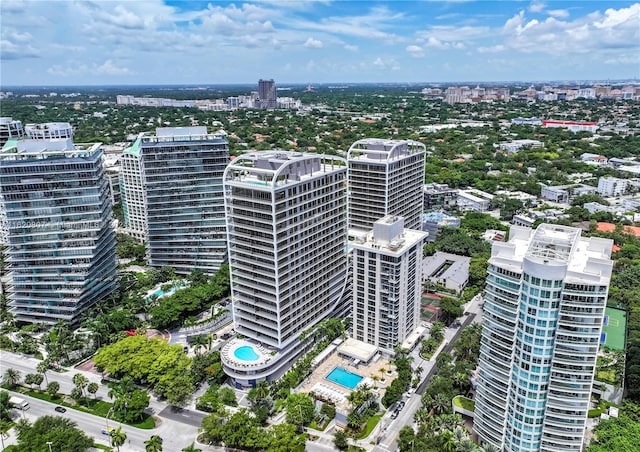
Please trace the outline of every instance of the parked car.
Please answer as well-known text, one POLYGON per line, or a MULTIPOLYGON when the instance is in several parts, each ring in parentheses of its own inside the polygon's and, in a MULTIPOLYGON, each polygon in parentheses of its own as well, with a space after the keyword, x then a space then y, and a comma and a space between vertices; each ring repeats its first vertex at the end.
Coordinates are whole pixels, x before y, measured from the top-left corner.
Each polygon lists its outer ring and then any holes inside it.
POLYGON ((56 406, 54 409, 55 411, 60 413, 64 413, 66 412, 66 408, 65 408, 61 406, 56 406))
POLYGON ((405 402, 404 401, 400 401, 396 410, 399 411, 403 409, 405 405, 405 402))
POLYGON ((391 415, 391 419, 396 419, 398 416, 400 412, 400 409, 396 409, 391 415))

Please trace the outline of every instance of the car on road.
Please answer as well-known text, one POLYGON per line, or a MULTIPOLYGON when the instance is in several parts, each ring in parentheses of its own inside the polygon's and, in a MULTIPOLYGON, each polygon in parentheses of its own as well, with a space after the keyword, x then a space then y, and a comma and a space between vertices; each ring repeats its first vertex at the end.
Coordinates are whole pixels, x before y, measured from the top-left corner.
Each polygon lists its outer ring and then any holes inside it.
POLYGON ((396 409, 391 415, 391 419, 396 419, 398 416, 400 412, 400 409, 396 409))
POLYGON ((56 406, 54 409, 55 411, 60 413, 64 413, 66 412, 66 408, 65 408, 61 406, 56 406))
POLYGON ((405 402, 404 401, 400 401, 396 410, 399 411, 403 409, 405 405, 405 402))
POLYGON ((102 429, 101 432, 104 435, 111 436, 114 429, 113 427, 107 427, 106 429, 102 429))

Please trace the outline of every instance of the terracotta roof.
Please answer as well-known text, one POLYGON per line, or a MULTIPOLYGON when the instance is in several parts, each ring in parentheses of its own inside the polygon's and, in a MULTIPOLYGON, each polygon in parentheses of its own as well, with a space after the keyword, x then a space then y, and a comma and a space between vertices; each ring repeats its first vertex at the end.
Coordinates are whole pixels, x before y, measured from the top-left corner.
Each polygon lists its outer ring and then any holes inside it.
MULTIPOLYGON (((603 222, 597 222, 597 231, 602 232, 614 232, 616 228, 615 224, 603 222)), ((640 238, 640 227, 632 226, 623 226, 623 233, 633 235, 640 238)))

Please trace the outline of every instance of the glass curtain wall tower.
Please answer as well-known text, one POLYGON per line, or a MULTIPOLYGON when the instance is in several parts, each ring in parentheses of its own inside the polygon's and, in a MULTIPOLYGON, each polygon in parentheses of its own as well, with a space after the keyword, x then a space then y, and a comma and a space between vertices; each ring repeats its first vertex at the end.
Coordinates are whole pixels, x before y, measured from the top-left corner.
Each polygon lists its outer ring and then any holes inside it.
POLYGON ((108 182, 103 165, 100 144, 76 145, 69 139, 9 140, 0 152, 0 189, 7 217, 8 235, 7 262, 10 279, 8 294, 11 310, 19 321, 38 323, 55 323, 60 320, 75 322, 83 311, 110 294, 117 286, 116 276, 115 235, 112 225, 112 208, 108 182))
POLYGON ((229 258, 235 328, 238 333, 271 349, 276 355, 268 365, 253 369, 250 364, 236 365, 222 354, 226 372, 237 380, 249 375, 251 380, 269 378, 284 365, 288 365, 299 351, 299 335, 328 316, 338 303, 343 289, 347 262, 345 249, 347 242, 346 215, 346 162, 340 157, 280 151, 266 151, 245 154, 237 158, 228 166, 224 177, 228 236, 229 258))
POLYGON ((387 215, 400 216, 404 218, 406 228, 420 230, 424 199, 423 192, 426 150, 424 144, 409 140, 393 140, 369 138, 357 141, 350 148, 347 155, 348 166, 349 206, 349 229, 367 232, 373 229, 374 222, 387 215))
POLYGON ((535 230, 514 226, 510 229, 509 243, 494 242, 488 268, 475 409, 474 428, 481 443, 489 443, 507 451, 541 451, 550 452, 581 451, 612 267, 611 254, 613 241, 594 237, 581 238, 579 229, 557 225, 542 224, 535 230))
POLYGON ((123 206, 126 227, 135 230, 145 230, 148 247, 149 264, 154 267, 170 266, 179 274, 188 274, 197 269, 209 274, 215 273, 226 260, 226 234, 222 177, 229 160, 228 143, 222 136, 207 133, 206 127, 177 127, 173 128, 158 128, 155 135, 141 134, 131 148, 126 150, 123 160, 122 186, 123 206))

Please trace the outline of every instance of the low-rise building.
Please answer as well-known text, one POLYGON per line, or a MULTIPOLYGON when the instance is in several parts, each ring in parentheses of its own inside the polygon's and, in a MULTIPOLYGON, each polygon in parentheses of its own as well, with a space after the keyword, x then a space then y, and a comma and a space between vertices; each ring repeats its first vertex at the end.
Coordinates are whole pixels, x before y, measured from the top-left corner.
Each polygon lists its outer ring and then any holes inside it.
POLYGON ((508 142, 504 143, 500 143, 497 145, 500 150, 505 150, 510 153, 514 153, 520 150, 525 147, 532 148, 543 148, 545 144, 538 140, 526 139, 522 139, 520 140, 515 140, 508 142))
POLYGON ((622 179, 614 177, 601 177, 598 182, 598 186, 597 190, 600 195, 607 197, 616 196, 620 196, 626 192, 628 183, 627 179, 622 179))
POLYGON ((422 215, 422 230, 428 233, 427 242, 435 242, 438 234, 442 228, 446 227, 451 228, 460 228, 460 218, 441 212, 429 212, 422 215))
POLYGON ((471 211, 484 212, 490 209, 490 203, 494 196, 494 195, 475 189, 469 189, 465 190, 459 190, 457 201, 458 209, 462 211, 471 211))
POLYGON ((430 184, 425 184, 423 189, 424 199, 424 210, 442 209, 446 210, 453 209, 457 207, 458 190, 451 188, 446 184, 439 184, 434 183, 430 184))
POLYGON ((436 252, 433 256, 425 257, 423 264, 422 281, 429 281, 433 284, 439 284, 450 290, 460 293, 467 285, 469 278, 469 269, 471 258, 443 252, 436 252))

